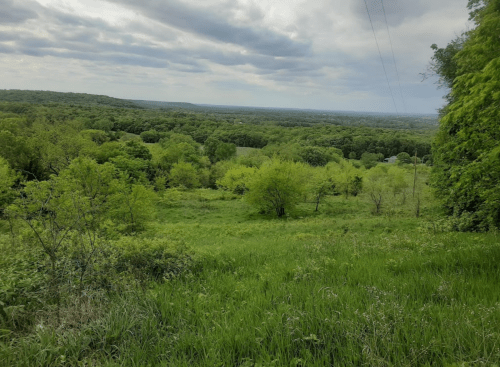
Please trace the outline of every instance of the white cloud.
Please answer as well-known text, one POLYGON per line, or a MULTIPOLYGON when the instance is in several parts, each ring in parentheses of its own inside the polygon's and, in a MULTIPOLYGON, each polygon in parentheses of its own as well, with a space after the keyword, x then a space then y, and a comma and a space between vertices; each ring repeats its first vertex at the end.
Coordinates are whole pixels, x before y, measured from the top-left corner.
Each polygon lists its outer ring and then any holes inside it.
MULTIPOLYGON (((108 0, 46 0, 26 0, 23 6, 8 0, 0 0, 11 22, 0 22, 0 70, 3 76, 2 87, 100 93, 123 98, 158 99, 203 103, 313 108, 354 109, 395 112, 363 0, 348 1, 336 0, 237 0, 206 0, 201 4, 196 0, 108 0)), ((412 112, 432 112, 441 105, 442 91, 437 92, 432 82, 420 83, 419 73, 424 71, 432 52, 429 45, 436 43, 443 46, 468 26, 466 0, 383 0, 406 104, 412 112)), ((381 0, 367 0, 388 75, 399 109, 402 107, 381 0)))

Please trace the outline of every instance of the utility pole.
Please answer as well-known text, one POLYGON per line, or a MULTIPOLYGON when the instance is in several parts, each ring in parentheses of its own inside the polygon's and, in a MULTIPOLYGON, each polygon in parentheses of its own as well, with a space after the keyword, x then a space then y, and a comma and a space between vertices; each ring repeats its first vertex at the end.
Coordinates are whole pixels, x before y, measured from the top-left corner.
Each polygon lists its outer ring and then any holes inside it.
POLYGON ((415 150, 414 165, 414 175, 413 192, 413 197, 415 197, 416 182, 417 178, 417 150, 415 150))

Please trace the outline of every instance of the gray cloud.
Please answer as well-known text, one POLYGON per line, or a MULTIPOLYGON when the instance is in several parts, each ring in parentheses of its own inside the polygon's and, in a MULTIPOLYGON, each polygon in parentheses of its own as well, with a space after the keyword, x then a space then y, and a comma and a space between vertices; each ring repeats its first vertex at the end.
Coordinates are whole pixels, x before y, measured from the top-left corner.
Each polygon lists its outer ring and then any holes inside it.
MULTIPOLYGON (((428 9, 423 5, 421 1, 407 0, 366 0, 366 6, 365 4, 365 0, 354 0, 351 5, 354 13, 361 19, 367 19, 367 7, 373 22, 376 23, 385 23, 384 10, 389 26, 397 26, 403 23, 405 20, 422 16, 428 9)), ((367 23, 366 28, 371 27, 367 23)))
POLYGON ((15 32, 0 32, 0 42, 6 42, 15 40, 19 39, 19 34, 15 32))
MULTIPOLYGON (((226 19, 217 15, 217 11, 210 12, 205 9, 192 8, 175 1, 169 1, 151 0, 138 2, 134 0, 108 0, 121 4, 126 5, 150 18, 180 29, 197 34, 216 41, 238 45, 261 54, 275 56, 304 56, 310 53, 311 44, 294 41, 284 35, 265 29, 258 29, 247 26, 239 26, 230 24, 226 19)), ((259 18, 260 14, 252 14, 253 18, 259 18)))
POLYGON ((65 50, 45 49, 43 48, 37 49, 21 47, 16 49, 16 53, 21 53, 25 55, 40 57, 47 56, 52 56, 61 58, 76 59, 97 62, 102 62, 111 63, 117 65, 128 65, 149 67, 156 68, 164 68, 169 65, 167 61, 141 56, 112 53, 102 54, 97 54, 85 52, 65 50))
POLYGON ((205 71, 205 67, 201 66, 196 60, 190 59, 181 53, 156 46, 151 43, 128 34, 124 29, 110 25, 103 20, 77 16, 61 12, 55 9, 45 8, 38 10, 45 24, 50 24, 49 37, 36 36, 28 27, 0 33, 0 53, 11 54, 20 54, 39 57, 48 56, 127 65, 132 65, 159 68, 170 67, 172 62, 181 64, 173 69, 181 68, 187 72, 200 72, 205 71), (100 39, 101 34, 122 41, 115 43, 100 39), (9 45, 1 43, 10 41, 9 45))
POLYGON ((104 21, 100 19, 91 18, 78 16, 76 15, 63 12, 52 9, 46 9, 45 11, 47 15, 51 16, 61 24, 74 27, 85 27, 96 28, 102 30, 113 30, 113 28, 104 21))
MULTIPOLYGON (((292 101, 319 106, 333 96, 380 99, 392 103, 384 73, 375 48, 363 0, 354 0, 335 9, 335 0, 318 0, 317 7, 292 10, 293 24, 281 14, 266 14, 252 2, 228 0, 208 8, 198 5, 186 5, 183 0, 107 0, 118 5, 122 4, 141 15, 121 14, 109 22, 96 13, 95 18, 52 7, 44 7, 28 0, 0 0, 0 55, 6 61, 3 68, 13 75, 18 70, 27 77, 31 70, 32 57, 20 58, 15 55, 27 55, 39 58, 37 65, 47 65, 50 72, 70 76, 74 66, 80 79, 92 78, 97 86, 102 82, 135 86, 142 84, 145 89, 153 89, 158 79, 168 80, 169 89, 186 91, 175 98, 207 98, 214 100, 231 97, 229 90, 236 90, 253 101, 292 101), (302 41, 265 27, 276 16, 276 26, 302 41), (197 78, 197 73, 204 73, 209 77, 197 78), (9 23, 1 21, 9 14, 9 23), (23 60, 19 68, 14 60, 23 60), (71 59, 85 62, 67 62, 71 59), (141 71, 147 75, 138 77, 141 71)), ((420 80, 417 74, 425 69, 424 60, 435 35, 445 42, 448 36, 443 34, 452 17, 433 29, 434 21, 447 13, 447 6, 456 10, 455 0, 384 0, 389 26, 399 28, 391 31, 403 92, 430 102, 437 92, 425 97, 425 91, 435 87, 414 87, 420 80)), ((396 102, 401 107, 400 96, 388 42, 380 0, 367 0, 379 41, 396 102)), ((47 77, 46 81, 49 86, 53 79, 47 77)), ((124 93, 121 85, 117 90, 124 93)))
MULTIPOLYGON (((64 13, 52 8, 45 8, 40 13, 46 23, 50 24, 50 37, 42 37, 32 34, 28 29, 24 29, 19 32, 11 32, 0 35, 0 41, 14 41, 11 46, 2 45, 0 53, 14 53, 40 57, 51 56, 101 62, 112 62, 120 64, 143 66, 158 68, 170 68, 180 71, 200 73, 208 70, 203 60, 226 66, 235 66, 250 65, 257 69, 257 74, 270 74, 285 70, 292 71, 296 74, 305 74, 313 70, 317 70, 320 66, 309 59, 301 57, 275 57, 271 55, 257 53, 243 54, 237 52, 223 51, 207 47, 189 48, 176 46, 168 47, 135 36, 127 33, 127 28, 113 26, 100 19, 95 19, 64 13), (102 36, 115 40, 120 42, 104 41, 102 36)), ((258 18, 262 15, 255 12, 251 14, 253 18, 258 18)), ((148 29, 133 23, 135 27, 147 31, 148 29)), ((155 35, 152 40, 160 35, 155 35)))
POLYGON ((194 57, 198 59, 205 59, 221 65, 230 66, 252 65, 258 69, 269 71, 274 71, 286 69, 294 69, 300 67, 301 65, 307 69, 320 67, 316 65, 313 65, 310 61, 299 58, 288 58, 278 59, 270 56, 260 55, 246 55, 235 52, 221 52, 204 48, 192 51, 187 51, 194 57))
MULTIPOLYGON (((47 39, 34 37, 21 37, 8 51, 37 57, 51 56, 109 63, 141 66, 157 68, 164 68, 169 66, 169 54, 164 50, 157 50, 150 48, 138 46, 120 45, 104 42, 99 42, 95 40, 91 43, 85 43, 81 44, 77 42, 52 41, 47 39)), ((198 71, 202 68, 195 63, 184 59, 180 60, 174 53, 170 59, 178 62, 182 62, 186 70, 196 69, 198 71)))
POLYGON ((4 45, 0 43, 0 53, 8 54, 12 54, 15 53, 16 50, 11 46, 7 45, 4 45))
MULTIPOLYGON (((22 23, 29 19, 37 18, 37 13, 34 11, 26 7, 22 7, 15 5, 13 0, 0 0, 0 24, 11 24, 22 23)), ((32 2, 26 2, 25 5, 32 5, 32 2)))

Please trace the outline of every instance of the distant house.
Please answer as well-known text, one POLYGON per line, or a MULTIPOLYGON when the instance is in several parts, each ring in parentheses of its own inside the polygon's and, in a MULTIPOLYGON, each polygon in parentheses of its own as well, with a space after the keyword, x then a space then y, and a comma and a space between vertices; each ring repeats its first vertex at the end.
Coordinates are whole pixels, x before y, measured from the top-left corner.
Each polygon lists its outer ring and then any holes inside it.
POLYGON ((397 156, 392 156, 390 157, 385 159, 384 162, 387 163, 395 163, 397 159, 397 156))

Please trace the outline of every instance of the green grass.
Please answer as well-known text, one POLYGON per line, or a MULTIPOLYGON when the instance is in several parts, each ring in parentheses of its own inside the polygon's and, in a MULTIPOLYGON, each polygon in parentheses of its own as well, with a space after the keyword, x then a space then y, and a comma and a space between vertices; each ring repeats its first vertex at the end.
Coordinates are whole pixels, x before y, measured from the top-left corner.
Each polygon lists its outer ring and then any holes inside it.
POLYGON ((232 195, 210 190, 197 190, 191 192, 169 191, 158 205, 158 217, 141 237, 182 240, 195 252, 198 265, 194 271, 162 283, 152 283, 147 290, 127 293, 115 298, 104 315, 78 328, 60 327, 56 330, 39 327, 29 334, 8 340, 0 337, 0 359, 5 366, 74 366, 78 365, 139 366, 448 366, 500 365, 500 255, 499 236, 495 233, 436 233, 425 229, 434 214, 431 206, 419 220, 402 213, 392 216, 372 216, 370 205, 359 198, 329 197, 316 214, 312 203, 302 204, 286 218, 280 219, 260 215, 239 198, 232 195))

